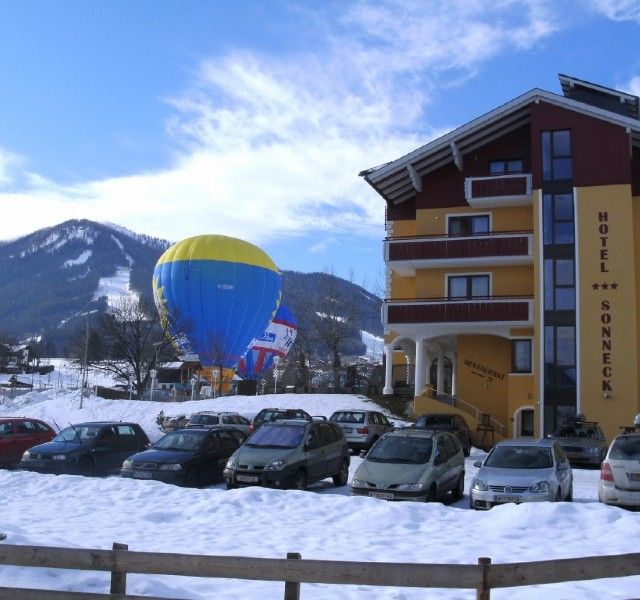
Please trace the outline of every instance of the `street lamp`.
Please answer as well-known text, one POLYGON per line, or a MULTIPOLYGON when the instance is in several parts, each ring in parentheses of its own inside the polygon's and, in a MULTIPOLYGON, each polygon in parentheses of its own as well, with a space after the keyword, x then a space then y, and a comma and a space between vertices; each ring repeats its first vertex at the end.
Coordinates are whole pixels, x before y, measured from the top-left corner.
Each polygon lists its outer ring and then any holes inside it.
POLYGON ((81 389, 80 408, 81 410, 83 406, 83 400, 88 379, 88 351, 89 331, 89 327, 90 315, 94 313, 99 312, 98 309, 93 309, 93 310, 82 313, 81 316, 86 316, 85 348, 84 351, 84 366, 81 389))
POLYGON ((160 341, 152 344, 155 350, 155 354, 154 367, 150 372, 151 378, 151 382, 150 401, 153 401, 153 396, 154 388, 156 384, 157 371, 158 361, 158 353, 160 348, 164 342, 160 341))

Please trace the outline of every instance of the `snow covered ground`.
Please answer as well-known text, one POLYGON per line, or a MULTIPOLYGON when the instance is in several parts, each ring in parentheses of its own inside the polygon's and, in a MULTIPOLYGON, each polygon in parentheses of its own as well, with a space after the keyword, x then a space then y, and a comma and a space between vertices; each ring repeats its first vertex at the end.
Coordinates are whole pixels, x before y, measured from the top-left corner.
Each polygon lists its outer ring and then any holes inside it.
MULTIPOLYGON (((110 549, 114 541, 128 544, 131 550, 198 554, 284 558, 287 552, 300 552, 303 558, 366 561, 476 564, 479 556, 490 556, 494 563, 640 552, 640 514, 597 503, 598 470, 574 470, 574 502, 499 506, 485 513, 469 510, 468 488, 476 470, 471 463, 484 455, 476 449, 467 461, 465 498, 453 505, 404 503, 349 496, 348 486, 336 489, 328 479, 303 492, 250 488, 227 491, 222 483, 200 490, 117 477, 89 478, 0 470, 1 501, 0 530, 8 534, 3 543, 110 549)), ((19 415, 39 417, 60 427, 86 420, 122 419, 138 421, 153 440, 161 436, 154 419, 161 409, 168 415, 187 414, 199 410, 235 410, 250 417, 264 406, 301 407, 315 415, 330 415, 336 408, 373 406, 362 397, 350 395, 317 395, 239 396, 174 404, 85 398, 81 410, 79 392, 56 388, 3 400, 0 416, 19 415)), ((199 599, 222 598, 283 598, 283 583, 136 575, 127 576, 127 593, 199 599)), ((638 595, 640 577, 634 577, 491 591, 492 599, 526 598, 580 599, 627 598, 638 595)), ((108 573, 0 567, 2 585, 107 593, 109 588, 108 573)), ((431 590, 302 584, 302 599, 353 599, 474 598, 474 590, 431 590)), ((351 477, 362 459, 352 456, 351 477)))

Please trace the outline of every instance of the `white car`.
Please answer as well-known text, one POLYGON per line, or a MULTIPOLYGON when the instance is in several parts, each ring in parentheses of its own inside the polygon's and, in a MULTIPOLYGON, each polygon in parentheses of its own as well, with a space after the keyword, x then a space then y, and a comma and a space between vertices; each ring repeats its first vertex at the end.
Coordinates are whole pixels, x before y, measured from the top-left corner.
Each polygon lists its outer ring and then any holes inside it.
POLYGON ((601 465, 601 474, 598 492, 600 502, 612 505, 631 507, 640 507, 640 433, 627 433, 616 437, 612 443, 605 459, 601 465))

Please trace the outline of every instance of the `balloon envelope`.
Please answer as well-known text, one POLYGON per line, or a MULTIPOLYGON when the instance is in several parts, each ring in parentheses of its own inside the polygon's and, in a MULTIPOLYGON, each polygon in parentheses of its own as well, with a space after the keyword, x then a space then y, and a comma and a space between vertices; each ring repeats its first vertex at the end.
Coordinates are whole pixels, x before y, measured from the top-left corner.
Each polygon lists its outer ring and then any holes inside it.
POLYGON ((263 335, 253 341, 249 350, 237 367, 238 374, 246 379, 256 379, 274 365, 274 357, 284 357, 293 345, 297 334, 297 323, 293 314, 287 307, 281 304, 278 309, 276 315, 266 329, 263 335))
POLYGON ((281 286, 281 275, 275 264, 264 251, 245 241, 221 235, 201 235, 178 242, 165 251, 156 264, 153 277, 154 299, 165 331, 181 354, 197 353, 201 364, 206 367, 215 366, 233 370, 246 352, 252 340, 262 332, 273 317, 280 302, 281 286))

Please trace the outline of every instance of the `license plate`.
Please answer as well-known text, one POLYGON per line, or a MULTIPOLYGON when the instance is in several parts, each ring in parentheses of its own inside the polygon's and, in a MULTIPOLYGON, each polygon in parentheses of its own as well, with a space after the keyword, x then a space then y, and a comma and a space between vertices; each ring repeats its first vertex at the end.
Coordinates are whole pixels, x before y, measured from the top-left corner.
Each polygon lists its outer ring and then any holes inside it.
POLYGON ((640 481, 640 473, 628 473, 628 479, 631 481, 640 481))
POLYGON ((498 495, 500 496, 495 496, 494 502, 506 503, 517 503, 521 502, 522 498, 520 496, 510 495, 498 495))
POLYGON ((240 474, 236 475, 236 482, 251 483, 257 483, 259 482, 259 478, 258 476, 250 475, 243 475, 240 474))
POLYGON ((376 498, 388 500, 393 499, 393 496, 394 497, 392 493, 384 492, 378 492, 370 491, 369 494, 370 497, 374 497, 376 498))
POLYGON ((143 471, 135 471, 134 469, 133 473, 133 477, 135 478, 142 479, 151 479, 153 475, 149 472, 143 471))
POLYGON ((353 428, 351 427, 343 427, 342 429, 344 433, 351 433, 353 430, 353 428))

